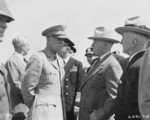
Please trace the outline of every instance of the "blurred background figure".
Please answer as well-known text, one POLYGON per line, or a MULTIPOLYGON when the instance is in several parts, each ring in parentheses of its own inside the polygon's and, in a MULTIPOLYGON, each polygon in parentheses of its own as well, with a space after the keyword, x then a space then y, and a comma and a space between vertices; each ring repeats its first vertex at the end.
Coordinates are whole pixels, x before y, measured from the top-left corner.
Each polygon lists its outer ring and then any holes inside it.
MULTIPOLYGON (((11 113, 10 115, 11 111, 10 106, 11 106, 10 97, 10 88, 9 84, 7 80, 7 72, 4 66, 5 65, 0 62, 0 120, 10 120, 11 118, 11 113)), ((0 42, 4 41, 3 40, 4 34, 6 30, 7 26, 7 23, 9 23, 14 20, 14 19, 10 11, 6 2, 4 1, 6 0, 0 0, 0 42)))
POLYGON ((24 56, 27 55, 30 49, 29 46, 27 39, 27 38, 20 36, 14 37, 12 43, 15 51, 11 57, 7 60, 5 66, 8 72, 8 76, 7 77, 8 81, 10 84, 11 91, 10 93, 11 99, 11 103, 13 118, 12 120, 24 120, 27 116, 28 111, 28 107, 24 104, 23 98, 21 92, 21 83, 25 72, 26 64, 27 66, 27 61, 24 56))
POLYGON ((119 51, 113 51, 112 53, 116 59, 117 59, 123 70, 124 72, 126 68, 128 63, 129 58, 130 57, 126 58, 122 56, 121 56, 119 51))
MULTIPOLYGON (((65 65, 64 69, 65 69, 64 86, 64 93, 66 108, 66 116, 67 120, 76 120, 79 110, 79 105, 81 92, 80 91, 82 83, 84 79, 84 73, 83 66, 81 62, 75 59, 71 56, 72 49, 74 45, 74 44, 71 40, 67 39, 65 40, 66 46, 65 44, 59 52, 58 51, 59 57, 60 55, 63 60, 65 65)), ((75 53, 75 48, 74 51, 75 53)))
POLYGON ((70 51, 70 55, 73 57, 77 51, 75 47, 74 46, 70 46, 71 50, 70 51))
POLYGON ((85 75, 86 76, 92 64, 92 62, 93 64, 97 57, 98 59, 98 56, 94 55, 93 50, 93 49, 94 48, 90 47, 88 48, 87 48, 85 52, 86 52, 85 55, 87 58, 87 62, 88 62, 90 66, 89 67, 85 67, 84 69, 85 75))

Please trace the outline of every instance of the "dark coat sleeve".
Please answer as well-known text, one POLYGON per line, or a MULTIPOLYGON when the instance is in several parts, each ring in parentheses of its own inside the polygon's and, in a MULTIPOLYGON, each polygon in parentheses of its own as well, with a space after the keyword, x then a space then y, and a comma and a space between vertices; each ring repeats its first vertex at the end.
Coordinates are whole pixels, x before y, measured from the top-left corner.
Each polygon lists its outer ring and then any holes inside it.
POLYGON ((85 75, 84 77, 84 71, 83 66, 81 62, 79 62, 78 67, 77 80, 77 92, 80 92, 82 83, 84 79, 85 75))

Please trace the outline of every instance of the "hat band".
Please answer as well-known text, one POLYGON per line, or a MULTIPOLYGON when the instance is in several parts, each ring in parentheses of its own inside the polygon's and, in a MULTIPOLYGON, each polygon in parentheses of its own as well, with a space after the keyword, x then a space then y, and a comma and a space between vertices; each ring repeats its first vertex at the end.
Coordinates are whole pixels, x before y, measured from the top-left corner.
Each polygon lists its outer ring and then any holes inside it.
POLYGON ((140 29, 141 29, 145 30, 150 31, 150 28, 149 28, 144 25, 139 25, 131 24, 127 24, 124 26, 136 27, 140 29))

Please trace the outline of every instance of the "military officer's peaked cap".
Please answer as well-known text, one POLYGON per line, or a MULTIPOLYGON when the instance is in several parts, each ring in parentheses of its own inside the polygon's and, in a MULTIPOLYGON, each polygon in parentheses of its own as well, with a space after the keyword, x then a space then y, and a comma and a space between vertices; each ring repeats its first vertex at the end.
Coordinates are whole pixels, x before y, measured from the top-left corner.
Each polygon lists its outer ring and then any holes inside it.
POLYGON ((49 28, 48 28, 42 32, 42 35, 45 36, 53 36, 59 38, 67 38, 65 31, 66 26, 62 25, 55 25, 57 26, 53 26, 49 28))

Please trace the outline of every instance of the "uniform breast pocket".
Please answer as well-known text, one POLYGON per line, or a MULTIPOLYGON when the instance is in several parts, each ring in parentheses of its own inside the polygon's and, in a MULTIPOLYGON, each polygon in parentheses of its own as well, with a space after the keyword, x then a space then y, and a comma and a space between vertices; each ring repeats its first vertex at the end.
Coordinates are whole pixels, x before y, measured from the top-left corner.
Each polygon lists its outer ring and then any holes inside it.
POLYGON ((70 72, 70 80, 74 85, 76 82, 77 76, 77 72, 70 72))
POLYGON ((57 81, 55 80, 60 76, 56 74, 58 73, 51 71, 48 70, 44 72, 46 73, 43 74, 43 78, 49 81, 49 79, 52 83, 57 81))

